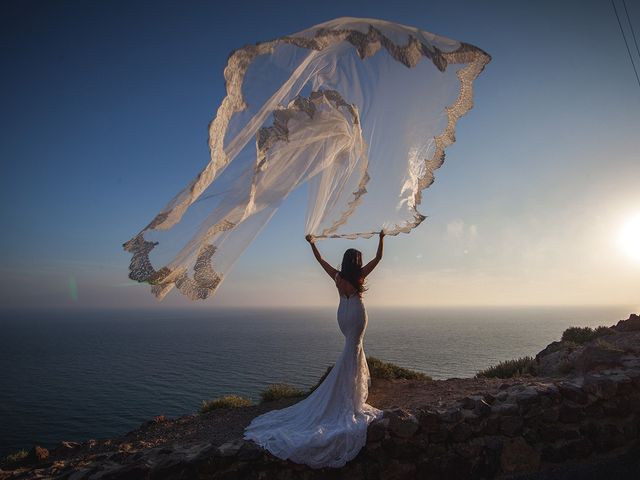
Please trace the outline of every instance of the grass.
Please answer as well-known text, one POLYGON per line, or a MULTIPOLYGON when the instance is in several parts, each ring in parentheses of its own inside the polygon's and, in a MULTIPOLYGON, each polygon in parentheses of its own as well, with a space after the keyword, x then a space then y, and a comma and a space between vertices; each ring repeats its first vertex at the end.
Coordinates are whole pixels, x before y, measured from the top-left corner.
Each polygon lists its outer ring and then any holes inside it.
MULTIPOLYGON (((431 380, 431 377, 419 372, 398 366, 394 364, 382 361, 374 357, 368 357, 367 361, 372 378, 381 379, 408 379, 431 380)), ((284 383, 270 385, 260 393, 262 403, 285 398, 292 398, 303 397, 310 394, 321 384, 331 371, 334 366, 329 366, 315 385, 306 392, 293 386, 284 383)), ((223 408, 236 408, 250 406, 252 405, 251 400, 237 395, 227 395, 208 401, 204 401, 200 409, 200 413, 202 414, 223 408)))
POLYGON ((604 326, 600 326, 594 329, 590 327, 570 327, 563 332, 561 340, 564 342, 573 342, 581 345, 600 337, 612 333, 612 329, 604 326))
POLYGON ((476 375, 476 378, 508 378, 519 377, 523 375, 531 375, 535 376, 537 373, 537 365, 534 358, 530 356, 526 356, 517 359, 504 361, 499 363, 484 370, 479 371, 476 375))
MULTIPOLYGON (((371 377, 375 379, 399 379, 422 380, 430 381, 432 378, 420 372, 419 372, 399 366, 389 362, 384 362, 374 357, 367 357, 367 362, 371 377)), ((324 381, 334 366, 329 366, 315 385, 310 388, 309 393, 311 393, 324 381)))
POLYGON ((21 450, 8 455, 4 459, 2 463, 8 467, 12 467, 18 465, 26 459, 28 455, 28 450, 21 450))
POLYGON ((270 385, 264 390, 260 394, 262 402, 274 401, 275 400, 287 398, 303 397, 306 393, 304 391, 288 384, 281 383, 279 384, 274 384, 270 385))
POLYGON ((251 400, 238 395, 227 395, 207 401, 204 401, 200 409, 201 414, 207 413, 218 409, 225 408, 235 408, 251 406, 252 404, 251 400))
POLYGON ((368 357, 367 360, 370 372, 372 378, 379 379, 398 379, 421 380, 431 380, 431 377, 419 372, 398 366, 392 363, 382 361, 374 357, 368 357))

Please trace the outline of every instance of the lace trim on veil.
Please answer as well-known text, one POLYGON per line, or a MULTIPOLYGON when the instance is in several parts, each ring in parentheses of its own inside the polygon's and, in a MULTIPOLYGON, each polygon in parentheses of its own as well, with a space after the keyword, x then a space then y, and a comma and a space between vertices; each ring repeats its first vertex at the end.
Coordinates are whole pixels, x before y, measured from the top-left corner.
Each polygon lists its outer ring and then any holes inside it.
MULTIPOLYGON (((455 128, 457 121, 473 107, 473 82, 492 58, 486 52, 470 44, 460 43, 454 50, 447 52, 421 42, 411 34, 406 45, 397 45, 370 23, 367 34, 355 29, 318 28, 313 37, 289 36, 240 48, 231 54, 224 72, 227 93, 209 127, 210 162, 186 188, 176 195, 154 219, 134 237, 123 245, 124 249, 132 254, 129 277, 133 280, 150 283, 155 296, 162 299, 174 285, 190 299, 206 299, 221 283, 223 276, 214 270, 212 260, 216 247, 209 242, 219 233, 234 228, 237 224, 225 220, 213 225, 199 241, 200 246, 194 268, 193 278, 189 278, 184 268, 170 269, 167 265, 155 271, 148 256, 158 242, 145 241, 144 234, 150 230, 166 230, 178 223, 189 206, 197 199, 229 162, 223 143, 231 117, 246 108, 242 93, 242 87, 247 69, 256 57, 271 53, 279 45, 288 44, 319 52, 344 40, 354 46, 360 58, 364 60, 383 48, 397 61, 410 68, 415 67, 423 56, 428 59, 442 72, 451 64, 468 64, 456 72, 460 83, 459 95, 454 103, 446 108, 447 124, 442 134, 434 138, 435 148, 433 155, 424 160, 425 170, 419 178, 409 207, 414 216, 412 220, 385 230, 387 235, 407 233, 420 224, 426 217, 418 212, 417 207, 422 201, 422 190, 433 184, 435 171, 444 163, 445 149, 455 141, 455 128)), ((354 117, 354 122, 359 121, 357 109, 343 100, 337 92, 327 90, 313 93, 310 98, 298 97, 285 108, 274 112, 274 126, 261 128, 257 135, 256 169, 262 168, 269 148, 277 141, 286 141, 286 131, 279 130, 283 119, 286 128, 286 110, 292 108, 303 109, 311 107, 315 95, 321 95, 336 104, 349 110, 354 117)), ((365 160, 361 174, 361 179, 353 199, 337 221, 314 238, 368 238, 378 232, 361 232, 349 234, 335 234, 336 230, 346 222, 366 193, 366 185, 369 179, 365 160)))

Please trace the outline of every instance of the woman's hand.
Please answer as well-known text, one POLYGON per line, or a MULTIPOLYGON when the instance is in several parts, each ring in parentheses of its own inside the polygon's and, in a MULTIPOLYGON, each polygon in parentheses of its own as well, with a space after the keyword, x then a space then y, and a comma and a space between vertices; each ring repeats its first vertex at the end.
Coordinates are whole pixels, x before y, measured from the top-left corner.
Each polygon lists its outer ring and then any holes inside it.
POLYGON ((314 240, 311 234, 307 234, 305 237, 305 239, 308 243, 313 244, 314 242, 314 240))

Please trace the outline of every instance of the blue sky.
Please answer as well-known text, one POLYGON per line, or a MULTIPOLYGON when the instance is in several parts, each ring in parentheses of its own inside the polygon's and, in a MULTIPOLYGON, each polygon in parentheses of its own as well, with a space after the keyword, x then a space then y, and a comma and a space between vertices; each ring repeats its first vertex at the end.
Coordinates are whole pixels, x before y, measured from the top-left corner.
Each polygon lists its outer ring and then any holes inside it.
MULTIPOLYGON (((457 125, 457 143, 447 151, 447 161, 424 198, 421 211, 430 218, 410 235, 388 239, 384 263, 372 277, 367 302, 380 305, 511 305, 606 304, 639 305, 640 267, 616 248, 615 237, 624 220, 640 211, 640 128, 640 92, 609 1, 552 2, 330 1, 311 7, 301 2, 70 2, 3 1, 1 18, 2 62, 1 176, 0 297, 2 307, 191 307, 332 304, 335 294, 302 240, 306 199, 303 191, 295 192, 237 264, 214 298, 200 303, 188 302, 174 291, 160 304, 142 287, 127 281, 128 257, 120 245, 141 229, 208 162, 207 127, 225 93, 222 74, 229 52, 244 44, 278 37, 339 16, 372 17, 404 23, 481 47, 494 58, 475 85, 475 108, 457 125)), ((352 241, 320 242, 327 258, 335 264, 352 241)), ((635 29, 640 32, 640 6, 627 2, 635 29)), ((369 256, 375 251, 375 240, 355 242, 369 256)))

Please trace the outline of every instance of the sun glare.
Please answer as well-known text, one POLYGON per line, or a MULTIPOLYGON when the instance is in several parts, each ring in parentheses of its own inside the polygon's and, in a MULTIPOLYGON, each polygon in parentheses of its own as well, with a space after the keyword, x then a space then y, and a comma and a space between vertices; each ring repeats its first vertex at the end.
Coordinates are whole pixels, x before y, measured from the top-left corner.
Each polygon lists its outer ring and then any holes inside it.
POLYGON ((625 223, 620 231, 619 238, 619 244, 624 253, 635 260, 640 262, 640 213, 631 218, 625 223))

